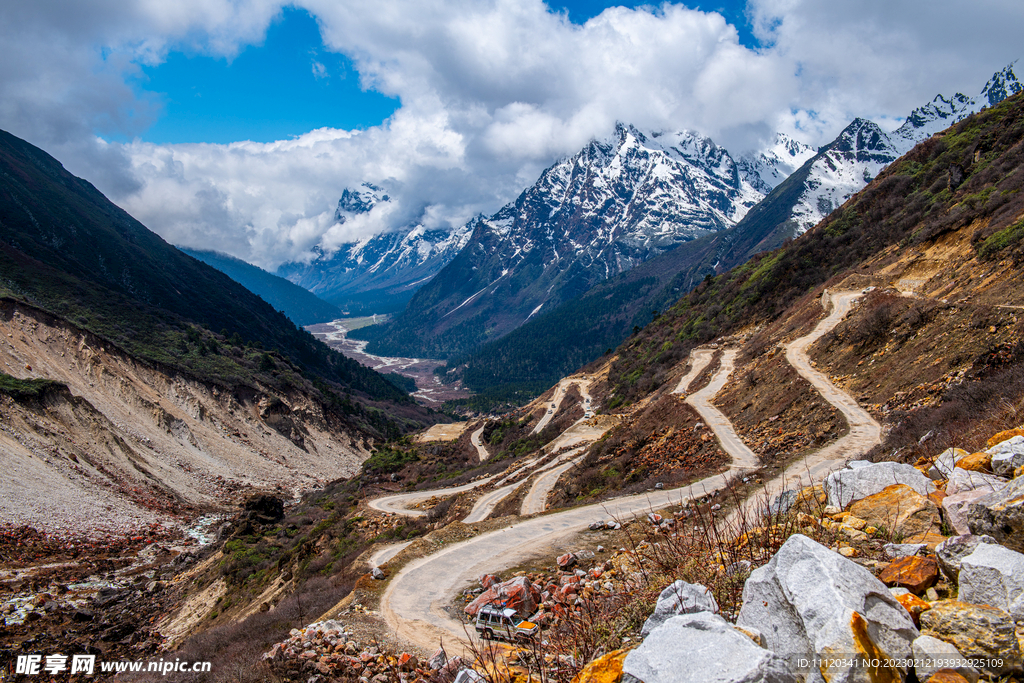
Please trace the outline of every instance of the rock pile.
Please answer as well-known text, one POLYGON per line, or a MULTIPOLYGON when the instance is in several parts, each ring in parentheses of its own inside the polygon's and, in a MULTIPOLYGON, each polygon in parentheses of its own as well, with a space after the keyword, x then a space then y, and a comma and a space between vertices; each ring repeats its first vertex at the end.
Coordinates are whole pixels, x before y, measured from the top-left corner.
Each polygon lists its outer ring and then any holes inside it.
POLYGON ((1024 428, 996 434, 982 453, 950 449, 933 460, 914 464, 856 462, 828 477, 822 486, 784 493, 771 507, 773 516, 792 515, 797 527, 830 530, 838 541, 831 549, 799 534, 790 536, 768 563, 753 569, 744 585, 742 606, 734 626, 718 614, 717 604, 704 587, 677 581, 662 594, 654 613, 643 629, 644 643, 624 657, 622 677, 605 681, 754 683, 799 681, 836 683, 866 680, 976 683, 982 673, 991 677, 1024 674, 1021 646, 1024 636, 1024 472, 1024 428), (882 551, 883 560, 851 559, 872 548, 882 551), (896 661, 889 669, 871 662, 896 661), (963 532, 951 538, 942 532, 963 532))
POLYGON ((292 629, 288 639, 274 645, 262 658, 274 673, 285 679, 312 680, 350 680, 368 683, 434 681, 440 683, 453 683, 464 669, 468 668, 459 657, 448 658, 440 649, 429 659, 422 662, 414 655, 406 652, 396 653, 387 652, 378 644, 363 644, 353 640, 353 635, 341 622, 329 620, 311 624, 303 629, 292 629))

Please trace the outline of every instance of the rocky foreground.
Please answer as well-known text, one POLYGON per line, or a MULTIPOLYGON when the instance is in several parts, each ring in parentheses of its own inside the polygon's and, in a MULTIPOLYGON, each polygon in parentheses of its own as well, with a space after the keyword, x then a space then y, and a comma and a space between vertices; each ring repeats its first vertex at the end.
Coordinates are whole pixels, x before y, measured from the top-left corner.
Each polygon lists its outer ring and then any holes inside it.
POLYGON ((642 574, 674 540, 712 519, 722 520, 727 512, 705 500, 705 515, 688 506, 666 516, 649 515, 646 541, 595 558, 587 552, 559 556, 554 572, 522 572, 505 582, 490 574, 465 596, 468 618, 486 602, 500 602, 548 628, 539 644, 474 649, 474 657, 450 657, 441 649, 428 659, 351 640, 342 622, 320 623, 298 630, 264 656, 272 671, 286 680, 325 681, 333 680, 462 683, 479 680, 534 681, 539 672, 556 681, 569 669, 575 683, 744 683, 920 681, 936 683, 1019 680, 1024 672, 1024 538, 1024 429, 995 434, 985 452, 973 453, 951 448, 933 460, 914 464, 854 462, 815 487, 781 493, 759 516, 761 523, 722 543, 705 584, 679 579, 664 588, 640 633, 620 639, 618 650, 593 653, 585 667, 546 648, 560 627, 588 610, 592 602, 631 595, 644 583, 642 574), (788 535, 766 562, 755 550, 783 531, 788 535), (722 587, 741 579, 742 599, 726 606, 722 587), (741 555, 756 559, 725 564, 741 555))

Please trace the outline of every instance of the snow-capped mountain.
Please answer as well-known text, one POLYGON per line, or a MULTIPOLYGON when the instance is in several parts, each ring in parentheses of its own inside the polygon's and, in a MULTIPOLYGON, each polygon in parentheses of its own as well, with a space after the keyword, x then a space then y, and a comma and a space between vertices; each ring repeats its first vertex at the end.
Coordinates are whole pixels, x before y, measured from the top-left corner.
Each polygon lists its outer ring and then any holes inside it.
MULTIPOLYGON (((400 230, 380 233, 355 242, 343 244, 335 251, 327 253, 317 248, 317 257, 309 263, 289 263, 279 267, 278 274, 345 309, 384 312, 399 310, 419 287, 439 272, 463 248, 470 236, 470 227, 465 226, 453 231, 426 228, 418 223, 400 230)), ((344 189, 335 213, 335 223, 343 224, 391 200, 384 190, 365 182, 359 189, 344 189)))
POLYGON ((738 164, 746 180, 754 187, 763 193, 768 194, 818 152, 814 148, 779 132, 772 144, 759 153, 747 155, 738 159, 738 164))
POLYGON ((742 166, 723 148, 698 132, 648 133, 620 124, 610 138, 592 141, 581 151, 550 166, 533 186, 489 218, 474 222, 472 237, 459 256, 415 295, 405 312, 378 335, 370 350, 386 354, 449 356, 506 333, 546 308, 578 296, 600 281, 617 274, 691 239, 731 227, 764 197, 767 179, 779 174, 783 157, 764 158, 760 167, 742 166))
POLYGON ((806 188, 793 207, 791 217, 794 237, 812 227, 864 186, 890 163, 912 149, 915 145, 985 107, 994 105, 1023 89, 1010 64, 991 78, 978 96, 971 98, 959 93, 948 99, 939 94, 929 103, 914 110, 897 130, 887 134, 874 123, 860 119, 855 120, 831 143, 822 148, 810 162, 805 182, 806 188))

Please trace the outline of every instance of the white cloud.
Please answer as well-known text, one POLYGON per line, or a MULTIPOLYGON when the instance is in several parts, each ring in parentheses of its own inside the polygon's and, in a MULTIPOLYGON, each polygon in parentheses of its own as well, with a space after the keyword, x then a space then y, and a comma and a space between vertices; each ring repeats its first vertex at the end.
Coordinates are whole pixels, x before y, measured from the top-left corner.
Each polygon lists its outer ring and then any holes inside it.
POLYGON ((827 142, 855 115, 894 120, 939 92, 975 94, 990 73, 1018 56, 1015 29, 1024 24, 1024 7, 1016 0, 977 2, 966 12, 960 4, 929 1, 837 3, 826 0, 751 0, 748 9, 765 49, 747 50, 720 15, 668 4, 652 9, 611 8, 579 27, 536 0, 452 0, 443 4, 406 0, 378 3, 302 0, 296 4, 316 15, 327 48, 352 57, 364 85, 401 99, 402 107, 385 124, 357 133, 324 129, 284 142, 187 145, 120 144, 96 142, 94 129, 136 134, 159 110, 153 103, 137 100, 125 83, 139 63, 156 63, 175 45, 230 57, 246 44, 259 43, 281 4, 272 0, 188 0, 183 2, 94 0, 67 6, 51 0, 0 9, 0 50, 11 57, 0 64, 0 126, 47 148, 171 242, 226 251, 269 267, 307 253, 316 243, 326 247, 419 218, 434 227, 460 224, 479 212, 491 212, 513 197, 557 157, 577 151, 590 137, 607 135, 617 120, 655 129, 697 129, 736 151, 753 147, 779 129, 815 145, 827 142), (385 186, 395 203, 339 228, 330 219, 342 189, 366 181, 385 186))

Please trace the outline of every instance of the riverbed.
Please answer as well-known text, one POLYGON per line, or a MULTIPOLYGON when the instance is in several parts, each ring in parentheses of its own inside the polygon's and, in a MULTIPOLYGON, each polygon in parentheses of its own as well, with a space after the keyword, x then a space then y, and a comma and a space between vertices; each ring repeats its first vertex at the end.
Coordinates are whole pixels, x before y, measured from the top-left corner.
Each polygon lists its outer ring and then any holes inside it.
POLYGON ((443 360, 378 356, 365 352, 368 342, 351 339, 347 336, 348 332, 363 326, 369 321, 365 318, 344 318, 325 323, 307 326, 307 330, 330 347, 368 367, 383 373, 393 372, 413 379, 418 390, 410 395, 425 405, 438 405, 449 400, 468 397, 472 394, 460 384, 442 384, 434 373, 435 368, 445 365, 443 360))

